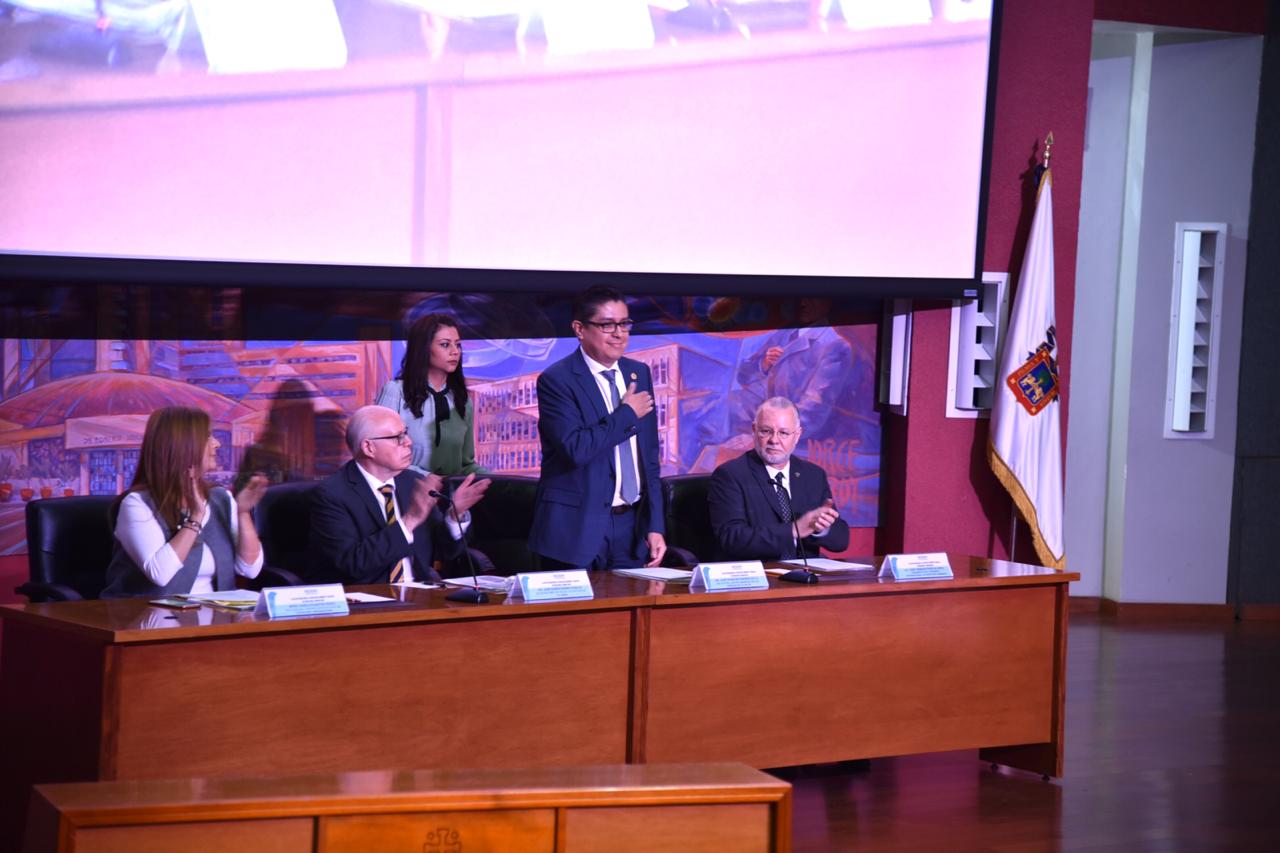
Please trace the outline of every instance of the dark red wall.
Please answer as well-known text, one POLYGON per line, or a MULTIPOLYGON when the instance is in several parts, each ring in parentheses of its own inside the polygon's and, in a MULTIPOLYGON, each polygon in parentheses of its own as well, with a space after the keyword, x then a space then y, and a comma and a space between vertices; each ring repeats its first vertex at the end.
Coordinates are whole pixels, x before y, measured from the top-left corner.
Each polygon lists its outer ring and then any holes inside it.
MULTIPOLYGON (((984 269, 994 272, 1007 271, 1015 283, 1030 224, 1034 194, 1032 171, 1048 131, 1055 133, 1053 153, 1056 307, 1060 363, 1064 384, 1069 387, 1069 363, 1082 152, 1093 10, 1093 0, 1019 0, 1005 3, 1001 26, 984 269)), ((877 551, 929 551, 944 550, 1006 557, 1011 503, 992 475, 985 460, 988 422, 945 418, 950 303, 916 303, 914 315, 907 417, 888 417, 882 480, 886 504, 877 551)), ((1018 557, 1030 559, 1029 541, 1024 529, 1020 535, 1018 557)))
POLYGON ((1198 29, 1261 34, 1265 32, 1266 0, 1130 0, 1094 0, 1094 18, 1100 20, 1129 22, 1198 29))
MULTIPOLYGON (((1007 271, 1015 287, 1030 223, 1034 193, 1030 175, 1046 133, 1053 130, 1056 315, 1065 400, 1061 414, 1065 437, 1070 394, 1070 366, 1081 170, 1093 19, 1242 32, 1265 32, 1266 0, 1005 0, 1001 28, 984 268, 993 272, 1007 271)), ((948 550, 1007 557, 1012 505, 986 464, 987 422, 945 418, 950 304, 916 303, 914 312, 908 416, 886 418, 882 472, 883 520, 874 544, 876 552, 948 550)), ((1018 534, 1016 558, 1034 561, 1025 527, 1018 534)))

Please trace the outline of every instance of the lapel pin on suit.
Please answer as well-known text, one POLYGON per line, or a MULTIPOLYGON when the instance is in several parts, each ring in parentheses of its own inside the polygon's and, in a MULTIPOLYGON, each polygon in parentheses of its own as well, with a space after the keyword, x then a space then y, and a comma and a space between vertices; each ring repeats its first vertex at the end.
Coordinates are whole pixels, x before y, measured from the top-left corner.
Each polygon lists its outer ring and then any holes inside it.
POLYGON ((629 376, 631 380, 636 381, 637 379, 637 373, 633 372, 629 374, 629 376))

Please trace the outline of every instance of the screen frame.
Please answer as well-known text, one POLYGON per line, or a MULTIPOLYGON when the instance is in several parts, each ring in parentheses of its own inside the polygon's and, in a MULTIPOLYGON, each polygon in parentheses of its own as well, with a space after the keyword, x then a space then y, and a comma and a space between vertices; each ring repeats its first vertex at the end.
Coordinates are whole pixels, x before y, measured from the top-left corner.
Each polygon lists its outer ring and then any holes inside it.
POLYGON ((349 291, 362 288, 410 292, 573 293, 593 284, 608 284, 626 293, 661 295, 752 296, 800 295, 851 298, 969 299, 977 296, 984 268, 1000 40, 1004 0, 992 0, 984 123, 972 276, 963 278, 891 277, 878 276, 750 275, 727 273, 694 273, 401 266, 149 258, 10 252, 0 252, 0 285, 6 290, 28 286, 92 286, 110 284, 167 287, 291 287, 349 291))

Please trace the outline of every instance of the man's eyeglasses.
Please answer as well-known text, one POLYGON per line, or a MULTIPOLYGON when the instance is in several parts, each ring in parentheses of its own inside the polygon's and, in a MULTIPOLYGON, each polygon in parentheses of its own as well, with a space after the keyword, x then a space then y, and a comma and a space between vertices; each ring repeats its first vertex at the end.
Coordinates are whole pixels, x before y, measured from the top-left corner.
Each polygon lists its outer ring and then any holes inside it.
POLYGON ((634 325, 634 320, 626 319, 628 320, 599 322, 589 320, 584 322, 601 330, 603 333, 610 334, 620 331, 630 333, 634 325))
POLYGON ((766 440, 772 439, 775 435, 782 440, 788 440, 798 435, 799 430, 775 430, 771 428, 756 428, 755 431, 757 435, 766 440))
POLYGON ((396 434, 392 435, 374 436, 369 438, 369 440, 395 440, 397 444, 402 445, 409 443, 409 436, 407 430, 406 430, 396 434))

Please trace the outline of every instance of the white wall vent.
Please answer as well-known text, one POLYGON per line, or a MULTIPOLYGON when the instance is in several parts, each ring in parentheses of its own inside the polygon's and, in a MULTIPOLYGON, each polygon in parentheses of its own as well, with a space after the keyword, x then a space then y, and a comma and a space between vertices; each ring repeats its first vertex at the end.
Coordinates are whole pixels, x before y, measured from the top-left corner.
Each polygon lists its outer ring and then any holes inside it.
POLYGON ((880 354, 878 392, 878 402, 894 414, 907 415, 912 317, 910 299, 886 299, 880 329, 880 354))
POLYGON ((951 315, 948 385, 946 416, 953 418, 989 417, 997 386, 996 374, 999 368, 999 347, 1003 340, 1008 316, 1008 273, 984 273, 976 299, 954 300, 951 315))
POLYGON ((1171 309, 1164 438, 1213 438, 1224 262, 1228 230, 1226 223, 1178 222, 1176 228, 1171 309))

